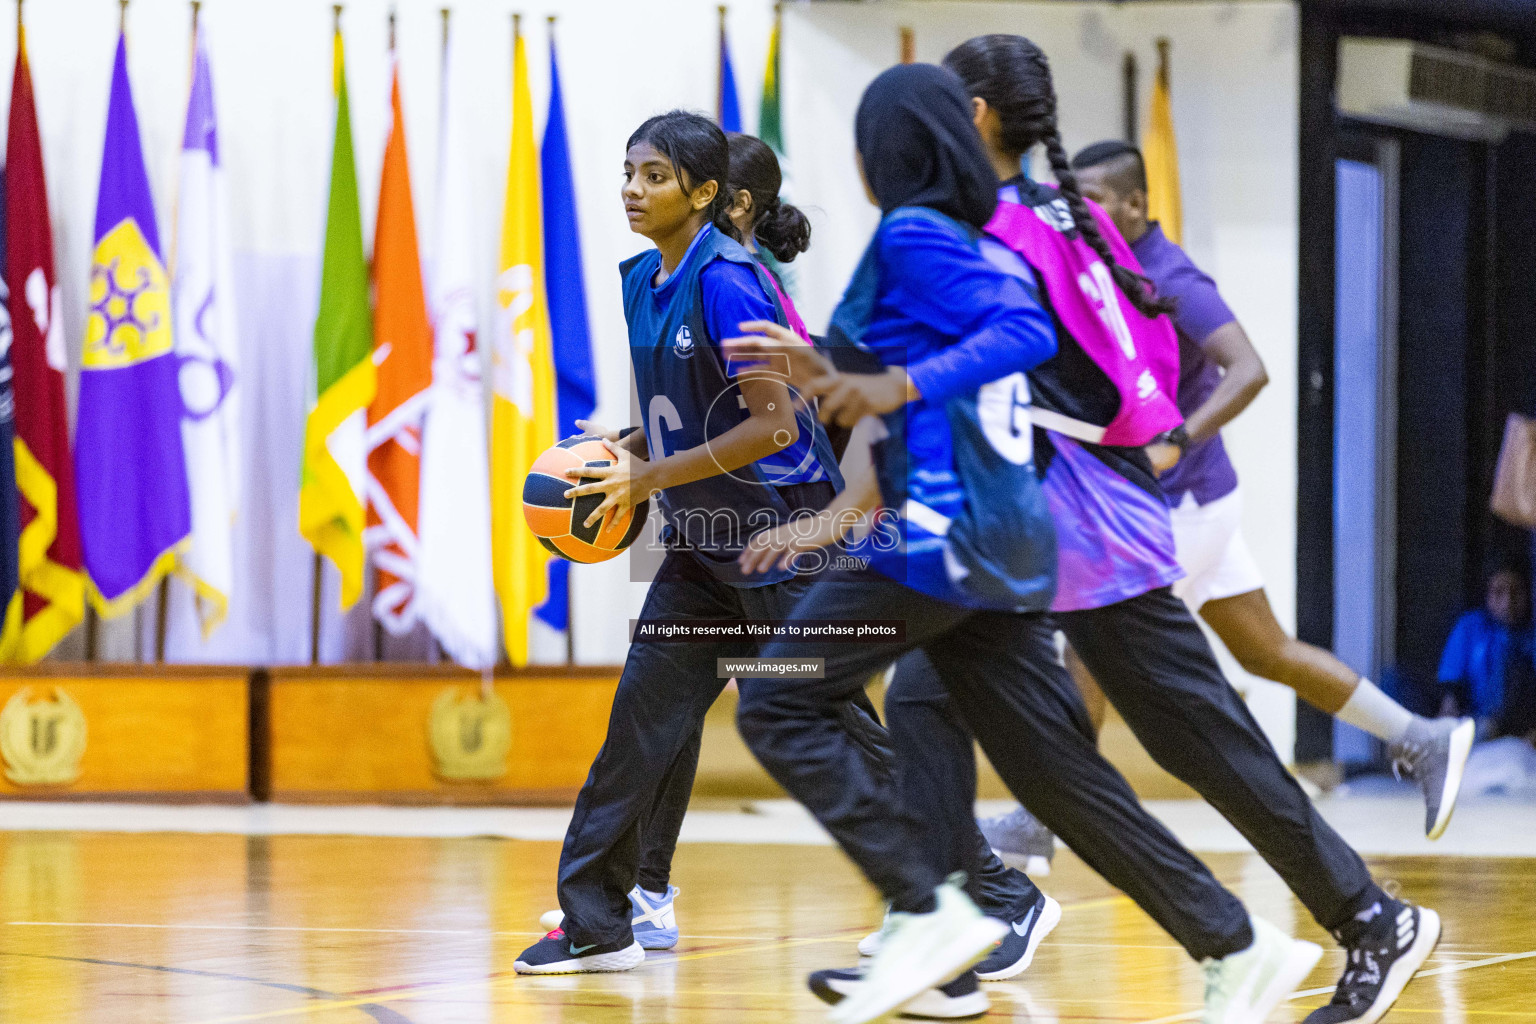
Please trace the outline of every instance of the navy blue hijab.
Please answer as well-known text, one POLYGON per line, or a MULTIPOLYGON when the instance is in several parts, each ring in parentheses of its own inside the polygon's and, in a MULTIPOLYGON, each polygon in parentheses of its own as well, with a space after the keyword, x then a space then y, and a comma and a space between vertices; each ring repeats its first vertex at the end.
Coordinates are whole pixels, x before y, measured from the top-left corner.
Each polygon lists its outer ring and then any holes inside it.
POLYGON ((996 207, 999 182, 972 119, 972 104, 957 74, 932 64, 903 64, 885 70, 868 86, 860 102, 855 121, 856 143, 870 187, 884 214, 903 206, 924 206, 979 229, 987 223, 996 207))

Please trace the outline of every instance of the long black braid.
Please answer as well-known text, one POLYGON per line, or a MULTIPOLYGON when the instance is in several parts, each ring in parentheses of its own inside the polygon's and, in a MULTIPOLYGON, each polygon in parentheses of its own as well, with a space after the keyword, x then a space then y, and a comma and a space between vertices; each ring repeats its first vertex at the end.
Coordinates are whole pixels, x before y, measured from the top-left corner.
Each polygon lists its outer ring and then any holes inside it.
POLYGON ((944 59, 944 65, 960 76, 970 94, 982 99, 999 114, 1003 146, 1010 152, 1023 155, 1037 143, 1043 144, 1061 195, 1067 205, 1077 232, 1107 266, 1118 288, 1139 312, 1149 317, 1173 311, 1173 303, 1157 297, 1153 284, 1143 275, 1117 262, 1086 202, 1059 133, 1056 98, 1048 58, 1037 45, 1020 35, 994 34, 975 37, 955 48, 944 59))

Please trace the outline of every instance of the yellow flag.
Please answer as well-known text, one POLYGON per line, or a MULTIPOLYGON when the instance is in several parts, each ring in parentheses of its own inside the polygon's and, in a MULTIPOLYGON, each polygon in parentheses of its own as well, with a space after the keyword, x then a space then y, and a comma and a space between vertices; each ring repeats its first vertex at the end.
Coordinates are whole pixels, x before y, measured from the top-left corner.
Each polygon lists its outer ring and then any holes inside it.
POLYGON ((544 278, 540 187, 524 38, 518 33, 515 38, 511 144, 497 289, 499 312, 492 342, 493 391, 491 465, 492 549, 495 588, 500 602, 506 650, 514 666, 526 665, 528 658, 528 625, 531 612, 546 600, 549 554, 528 528, 521 512, 521 486, 534 460, 555 441, 555 381, 544 278))
POLYGON ((1151 99, 1148 126, 1142 141, 1142 149, 1147 173, 1149 218, 1159 222, 1166 237, 1178 245, 1182 240, 1182 210, 1177 149, 1171 110, 1169 78, 1169 40, 1163 38, 1158 40, 1159 62, 1151 99))

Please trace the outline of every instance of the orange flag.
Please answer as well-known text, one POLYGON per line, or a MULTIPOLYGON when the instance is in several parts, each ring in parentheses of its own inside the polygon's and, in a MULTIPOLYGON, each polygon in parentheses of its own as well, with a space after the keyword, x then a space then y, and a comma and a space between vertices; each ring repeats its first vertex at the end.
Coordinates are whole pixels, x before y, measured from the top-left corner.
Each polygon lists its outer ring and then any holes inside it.
POLYGON ((398 69, 395 65, 392 84, 392 126, 384 158, 372 271, 375 303, 373 360, 377 368, 377 394, 368 410, 367 540, 378 574, 373 610, 376 618, 393 634, 407 633, 415 624, 415 569, 417 563, 421 428, 431 376, 433 334, 426 308, 408 168, 398 69))

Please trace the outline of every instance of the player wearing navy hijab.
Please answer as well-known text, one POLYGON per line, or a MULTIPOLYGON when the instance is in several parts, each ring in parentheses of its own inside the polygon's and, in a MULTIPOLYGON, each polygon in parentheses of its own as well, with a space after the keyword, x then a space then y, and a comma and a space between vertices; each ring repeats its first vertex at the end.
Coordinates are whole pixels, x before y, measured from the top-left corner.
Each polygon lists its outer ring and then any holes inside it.
POLYGON ((1085 710, 1056 654, 1048 609, 1054 589, 1056 541, 1032 459, 1026 372, 1056 352, 1050 317, 1018 277, 994 265, 979 249, 978 234, 995 207, 998 183, 970 118, 970 101, 954 74, 930 65, 904 65, 877 76, 861 101, 855 125, 861 168, 883 219, 835 315, 829 341, 867 360, 873 372, 845 372, 772 323, 749 325, 772 338, 727 342, 727 352, 786 361, 796 387, 818 398, 820 417, 844 426, 877 415, 887 435, 811 532, 800 523, 767 533, 740 557, 744 569, 774 570, 842 534, 850 513, 882 508, 874 532, 848 550, 870 568, 821 575, 790 614, 799 622, 901 620, 904 637, 890 643, 771 642, 762 656, 824 660, 822 679, 742 678, 738 724, 749 746, 775 779, 811 811, 892 905, 880 946, 867 972, 827 971, 812 975, 812 990, 835 1006, 832 1020, 852 1024, 901 1007, 909 1014, 950 1018, 984 1012, 988 1004, 967 967, 987 952, 1009 927, 985 918, 946 871, 966 858, 953 844, 974 836, 969 807, 902 807, 912 764, 895 763, 901 795, 878 776, 842 723, 841 707, 869 676, 908 650, 922 648, 1002 778, 1104 876, 1136 900, 1198 959, 1210 959, 1246 996, 1207 1013, 1213 1024, 1257 1021, 1321 954, 1312 943, 1255 942, 1262 925, 1140 806, 1125 780, 1095 751, 1085 710))

